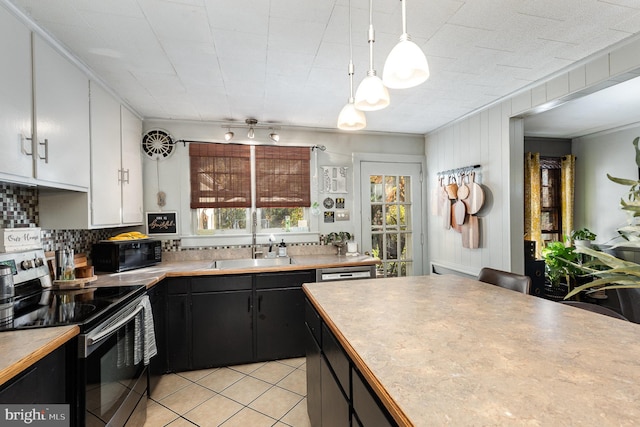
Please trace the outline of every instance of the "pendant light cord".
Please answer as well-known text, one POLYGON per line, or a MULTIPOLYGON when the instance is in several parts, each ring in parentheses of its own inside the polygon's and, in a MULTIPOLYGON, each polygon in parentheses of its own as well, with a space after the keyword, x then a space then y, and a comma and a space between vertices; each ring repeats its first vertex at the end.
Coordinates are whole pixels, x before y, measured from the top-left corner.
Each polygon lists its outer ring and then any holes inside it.
POLYGON ((373 0, 370 0, 369 5, 369 30, 368 34, 369 52, 369 69, 367 73, 369 75, 375 75, 376 73, 374 69, 373 50, 374 52, 373 45, 375 41, 375 35, 373 25, 373 0))
POLYGON ((352 28, 351 5, 351 0, 349 0, 349 40, 350 56, 348 69, 350 84, 350 94, 349 103, 353 103, 354 99, 353 84, 354 66, 352 58, 353 57, 352 46, 352 28))
POLYGON ((405 2, 404 0, 400 0, 401 2, 402 22, 402 29, 403 35, 406 35, 407 34, 406 27, 406 9, 405 2))

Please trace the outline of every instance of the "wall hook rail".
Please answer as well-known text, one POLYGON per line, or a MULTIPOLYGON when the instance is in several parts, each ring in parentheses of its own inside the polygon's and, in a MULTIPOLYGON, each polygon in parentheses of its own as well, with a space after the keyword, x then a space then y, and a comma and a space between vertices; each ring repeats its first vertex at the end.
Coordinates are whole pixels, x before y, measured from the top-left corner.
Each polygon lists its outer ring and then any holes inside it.
POLYGON ((438 172, 437 175, 440 176, 445 176, 456 175, 467 174, 473 171, 473 170, 481 168, 481 165, 469 165, 471 166, 467 166, 448 170, 438 172))

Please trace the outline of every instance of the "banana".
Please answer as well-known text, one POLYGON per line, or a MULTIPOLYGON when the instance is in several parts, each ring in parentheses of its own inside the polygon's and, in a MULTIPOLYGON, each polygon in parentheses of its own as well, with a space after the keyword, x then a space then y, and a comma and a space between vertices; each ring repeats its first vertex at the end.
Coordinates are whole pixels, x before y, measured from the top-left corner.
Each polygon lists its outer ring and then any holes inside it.
POLYGON ((116 241, 117 240, 132 240, 148 238, 148 236, 142 233, 135 231, 131 231, 133 232, 127 232, 121 233, 115 236, 109 237, 108 240, 116 241))

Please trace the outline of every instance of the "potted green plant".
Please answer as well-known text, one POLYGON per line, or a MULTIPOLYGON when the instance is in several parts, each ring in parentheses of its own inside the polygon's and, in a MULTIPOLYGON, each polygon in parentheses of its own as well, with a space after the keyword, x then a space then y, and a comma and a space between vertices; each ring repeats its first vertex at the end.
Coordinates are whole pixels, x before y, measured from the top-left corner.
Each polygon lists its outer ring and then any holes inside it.
POLYGON ((554 241, 547 244, 541 251, 541 255, 545 262, 545 276, 547 285, 545 290, 548 296, 554 299, 560 299, 567 294, 573 282, 575 282, 576 274, 580 271, 574 266, 578 264, 578 256, 575 251, 575 247, 566 245, 564 242, 554 241))
POLYGON ((568 299, 579 293, 584 291, 587 295, 612 289, 629 288, 640 288, 640 265, 631 261, 627 261, 605 252, 591 248, 585 247, 577 247, 576 252, 580 254, 585 254, 591 257, 591 261, 583 264, 572 263, 574 268, 583 272, 594 279, 589 283, 576 287, 568 292, 564 299, 568 299))
POLYGON ((581 229, 572 231, 571 235, 571 239, 575 247, 581 246, 585 246, 590 247, 592 242, 597 238, 596 234, 591 231, 587 228, 583 228, 581 229))
POLYGON ((327 235, 326 242, 332 244, 336 247, 338 251, 338 255, 345 255, 345 249, 347 242, 351 239, 351 235, 349 232, 341 231, 339 232, 332 232, 327 235))

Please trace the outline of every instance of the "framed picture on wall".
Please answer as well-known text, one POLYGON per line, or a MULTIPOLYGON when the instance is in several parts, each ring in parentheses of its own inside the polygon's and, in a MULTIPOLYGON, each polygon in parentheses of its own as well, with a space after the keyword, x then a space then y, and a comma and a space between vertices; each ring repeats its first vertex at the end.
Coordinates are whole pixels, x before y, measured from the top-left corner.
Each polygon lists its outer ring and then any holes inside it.
POLYGON ((326 193, 347 193, 347 167, 322 166, 322 177, 321 192, 326 193))
POLYGON ((148 235, 178 235, 177 218, 177 211, 166 211, 164 212, 146 212, 147 232, 148 235))

